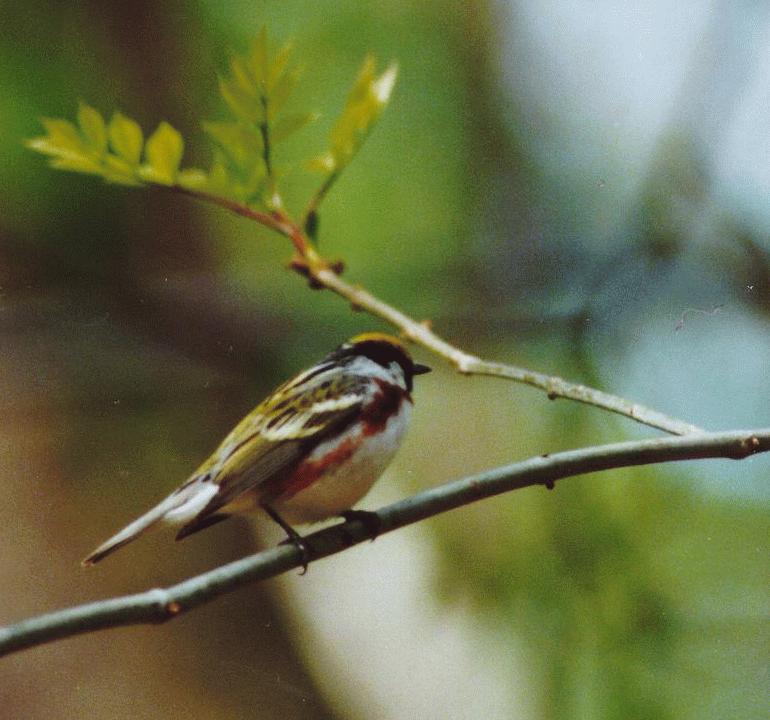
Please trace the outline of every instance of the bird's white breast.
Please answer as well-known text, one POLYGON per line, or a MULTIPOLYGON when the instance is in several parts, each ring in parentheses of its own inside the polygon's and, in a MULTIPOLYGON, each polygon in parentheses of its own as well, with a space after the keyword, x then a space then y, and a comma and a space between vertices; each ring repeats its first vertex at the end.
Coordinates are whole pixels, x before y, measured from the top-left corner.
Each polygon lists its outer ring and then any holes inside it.
POLYGON ((310 463, 319 462, 346 442, 355 445, 354 454, 337 466, 332 466, 317 480, 291 497, 284 500, 280 498, 273 503, 275 509, 289 524, 299 524, 315 522, 338 515, 354 506, 369 490, 385 469, 400 445, 411 415, 412 405, 409 400, 403 399, 397 412, 386 423, 383 431, 370 435, 364 435, 363 425, 355 424, 342 435, 319 444, 308 457, 306 461, 310 463))

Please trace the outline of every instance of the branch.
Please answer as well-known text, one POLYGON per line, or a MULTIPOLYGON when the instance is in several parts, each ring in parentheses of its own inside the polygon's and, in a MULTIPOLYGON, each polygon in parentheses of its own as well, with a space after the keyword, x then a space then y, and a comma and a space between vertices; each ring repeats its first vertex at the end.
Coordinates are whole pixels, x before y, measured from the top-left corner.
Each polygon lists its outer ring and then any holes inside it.
POLYGON ((349 301, 355 309, 362 310, 393 325, 407 338, 446 360, 462 374, 493 376, 532 386, 546 392, 549 399, 566 398, 622 415, 642 424, 676 435, 703 432, 698 427, 632 401, 554 376, 550 376, 515 366, 489 361, 467 353, 448 342, 432 331, 427 322, 419 322, 360 287, 349 284, 339 276, 338 265, 331 264, 320 255, 302 228, 283 212, 266 213, 228 199, 206 193, 175 187, 177 191, 217 205, 266 226, 291 240, 296 252, 291 268, 308 279, 314 288, 326 288, 349 301))
MULTIPOLYGON (((305 258, 309 252, 316 261, 317 257, 312 251, 304 237, 296 229, 293 223, 281 213, 259 210, 234 200, 200 190, 194 190, 178 185, 164 187, 177 193, 185 195, 219 206, 237 215, 254 221, 292 240, 297 253, 305 258)), ((162 188, 165 186, 156 186, 162 188)))
MULTIPOLYGON (((755 430, 693 434, 685 437, 626 442, 543 455, 445 484, 382 508, 374 514, 378 521, 377 531, 358 518, 310 534, 303 539, 307 549, 306 561, 310 562, 336 554, 364 541, 484 498, 533 485, 553 486, 555 481, 577 475, 616 468, 684 460, 711 458, 741 459, 751 455, 770 451, 770 428, 755 430)), ((31 618, 0 629, 0 655, 97 630, 128 625, 162 623, 249 583, 278 575, 303 564, 303 555, 296 546, 283 544, 273 548, 231 563, 164 589, 153 589, 137 594, 94 602, 31 618)))
POLYGON ((666 415, 656 410, 614 395, 579 384, 572 383, 556 376, 551 376, 510 365, 488 361, 467 353, 452 345, 433 332, 426 324, 418 322, 377 298, 365 290, 348 284, 329 268, 320 268, 311 274, 317 282, 351 302, 353 306, 385 320, 398 328, 405 337, 449 361, 460 373, 498 377, 529 385, 545 391, 549 399, 565 398, 604 409, 630 418, 638 422, 674 435, 683 435, 702 432, 697 426, 666 415))

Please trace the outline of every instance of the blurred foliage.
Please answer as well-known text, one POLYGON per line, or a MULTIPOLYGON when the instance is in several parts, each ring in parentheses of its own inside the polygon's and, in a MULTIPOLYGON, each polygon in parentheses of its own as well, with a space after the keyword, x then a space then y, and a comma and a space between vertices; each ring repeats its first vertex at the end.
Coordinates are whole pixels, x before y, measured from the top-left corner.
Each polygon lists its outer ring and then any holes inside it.
POLYGON ((440 594, 453 604, 470 597, 480 617, 509 633, 511 643, 525 636, 542 684, 541 706, 544 717, 639 718, 692 718, 717 717, 721 697, 732 697, 731 717, 758 717, 757 659, 765 654, 761 599, 765 591, 765 561, 750 548, 768 529, 766 514, 698 502, 697 496, 675 487, 660 487, 654 470, 639 469, 577 483, 562 481, 553 492, 520 493, 501 500, 493 510, 460 526, 443 521, 445 559, 440 594), (729 663, 723 664, 724 643, 730 637, 741 638, 742 652, 734 644, 729 663), (479 543, 480 533, 495 540, 479 543), (727 566, 732 568, 729 582, 724 575, 727 566))
MULTIPOLYGON (((82 103, 75 122, 48 120, 34 145, 58 164, 120 183, 213 183, 213 191, 260 206, 274 207, 276 186, 286 207, 302 207, 345 172, 325 201, 321 242, 328 257, 343 256, 352 278, 474 351, 615 391, 708 427, 768 424, 768 239, 761 226, 721 201, 687 112, 640 151, 624 133, 614 105, 595 104, 596 118, 549 98, 579 67, 574 58, 564 73, 537 64, 541 48, 516 33, 536 32, 519 3, 516 23, 504 23, 499 5, 410 0, 383 6, 344 0, 333 5, 204 2, 36 4, 1 8, 0 77, 4 87, 0 215, 0 350, 8 540, 3 554, 18 570, 6 580, 15 618, 97 592, 80 575, 59 579, 91 544, 180 480, 271 386, 372 321, 277 270, 288 248, 246 222, 163 193, 127 193, 89 178, 46 172, 20 142, 36 133, 35 117, 66 116, 80 96, 101 108, 131 108, 108 118, 82 103), (394 65, 377 75, 365 52, 400 61, 397 101, 369 136, 395 75, 394 65), (277 37, 297 37, 305 73, 296 72, 287 47, 271 53, 265 34, 248 43, 265 23, 277 37), (544 106, 534 107, 504 84, 530 73, 544 106), (606 143, 585 163, 595 138, 569 136, 570 122, 596 131, 606 143), (192 142, 200 117, 219 118, 205 123, 214 159, 192 142), (324 177, 289 172, 316 156, 324 177), (264 127, 281 153, 266 155, 264 127), (346 102, 345 81, 359 72, 346 102), (634 150, 651 163, 628 162, 634 150), (321 110, 315 118, 294 102, 321 110)), ((440 556, 438 592, 449 603, 469 599, 479 625, 491 626, 512 650, 524 639, 541 718, 765 718, 767 574, 766 460, 744 463, 697 463, 565 481, 551 492, 532 490, 463 509, 430 524, 440 556)), ((268 600, 250 591, 185 620, 185 633, 155 628, 108 642, 101 635, 21 658, 2 693, 20 717, 42 707, 63 717, 188 715, 232 717, 254 712, 291 717, 331 716, 314 685, 326 668, 309 678, 293 651, 283 596, 271 612, 268 600)), ((546 400, 490 381, 449 378, 418 388, 414 453, 403 460, 427 483, 532 454, 638 435, 645 431, 592 410, 546 400)), ((150 543, 101 587, 105 595, 184 575, 250 550, 250 536, 237 524, 190 547, 150 543)), ((518 657, 508 669, 512 686, 520 676, 518 657)), ((685 109, 711 106, 694 98, 685 109)), ((580 92, 580 108, 595 108, 580 92)), ((547 28, 548 12, 534 8, 547 28)))
POLYGON ((143 182, 170 186, 178 182, 183 187, 195 186, 200 171, 179 171, 184 145, 181 134, 166 122, 161 123, 145 144, 141 127, 133 120, 116 111, 108 125, 96 109, 81 102, 78 112, 78 127, 67 120, 45 118, 42 122, 48 134, 27 141, 27 147, 52 157, 50 165, 58 169, 102 176, 107 182, 128 185, 137 185, 143 182), (143 147, 146 163, 139 165, 143 147))
MULTIPOLYGON (((269 51, 267 31, 264 27, 245 56, 234 55, 230 60, 231 77, 219 80, 220 93, 235 119, 231 121, 204 122, 203 127, 215 144, 213 164, 208 172, 195 168, 180 169, 185 143, 180 133, 164 120, 145 142, 138 122, 116 111, 108 124, 97 109, 81 102, 77 115, 77 125, 62 119, 42 119, 46 134, 26 141, 28 148, 49 156, 52 168, 102 176, 106 182, 126 185, 157 184, 206 193, 269 209, 281 209, 282 203, 275 181, 279 173, 273 166, 273 146, 289 137, 318 117, 313 113, 281 114, 299 78, 299 71, 289 65, 292 47, 288 43, 272 57, 269 51)), ((374 58, 366 58, 330 137, 331 149, 312 161, 310 166, 327 176, 312 203, 314 212, 331 185, 353 158, 389 100, 396 78, 396 68, 393 64, 381 76, 376 75, 374 58)))

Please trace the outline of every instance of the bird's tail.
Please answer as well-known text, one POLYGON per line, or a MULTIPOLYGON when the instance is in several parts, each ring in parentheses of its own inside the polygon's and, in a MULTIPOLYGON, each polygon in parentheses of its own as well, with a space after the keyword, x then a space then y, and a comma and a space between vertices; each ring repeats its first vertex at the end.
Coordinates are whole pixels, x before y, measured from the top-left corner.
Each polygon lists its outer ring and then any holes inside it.
MULTIPOLYGON (((101 545, 82 561, 83 566, 93 565, 124 545, 132 541, 161 522, 173 525, 184 525, 196 519, 204 510, 213 497, 217 494, 218 485, 211 481, 208 473, 203 475, 195 475, 148 512, 131 523, 101 545)), ((182 537, 195 530, 189 530, 178 537, 182 537)), ((211 521, 200 526, 205 527, 211 521)))
POLYGON ((131 542, 163 520, 165 515, 179 503, 173 495, 172 494, 145 514, 135 520, 103 543, 82 561, 83 567, 93 565, 123 546, 131 542))

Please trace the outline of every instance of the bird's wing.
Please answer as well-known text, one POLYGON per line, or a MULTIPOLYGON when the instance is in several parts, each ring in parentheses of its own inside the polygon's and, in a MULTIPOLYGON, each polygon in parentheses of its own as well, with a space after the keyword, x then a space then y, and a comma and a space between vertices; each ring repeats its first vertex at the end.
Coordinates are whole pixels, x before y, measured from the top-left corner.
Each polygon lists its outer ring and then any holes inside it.
POLYGON ((212 518, 216 513, 244 493, 285 472, 289 472, 311 448, 334 433, 342 431, 359 414, 363 399, 359 394, 348 393, 336 398, 320 398, 305 408, 267 415, 260 413, 260 408, 242 421, 228 436, 214 453, 178 492, 190 492, 192 486, 216 485, 216 491, 204 507, 180 531, 176 538, 182 538, 217 521, 212 518))

